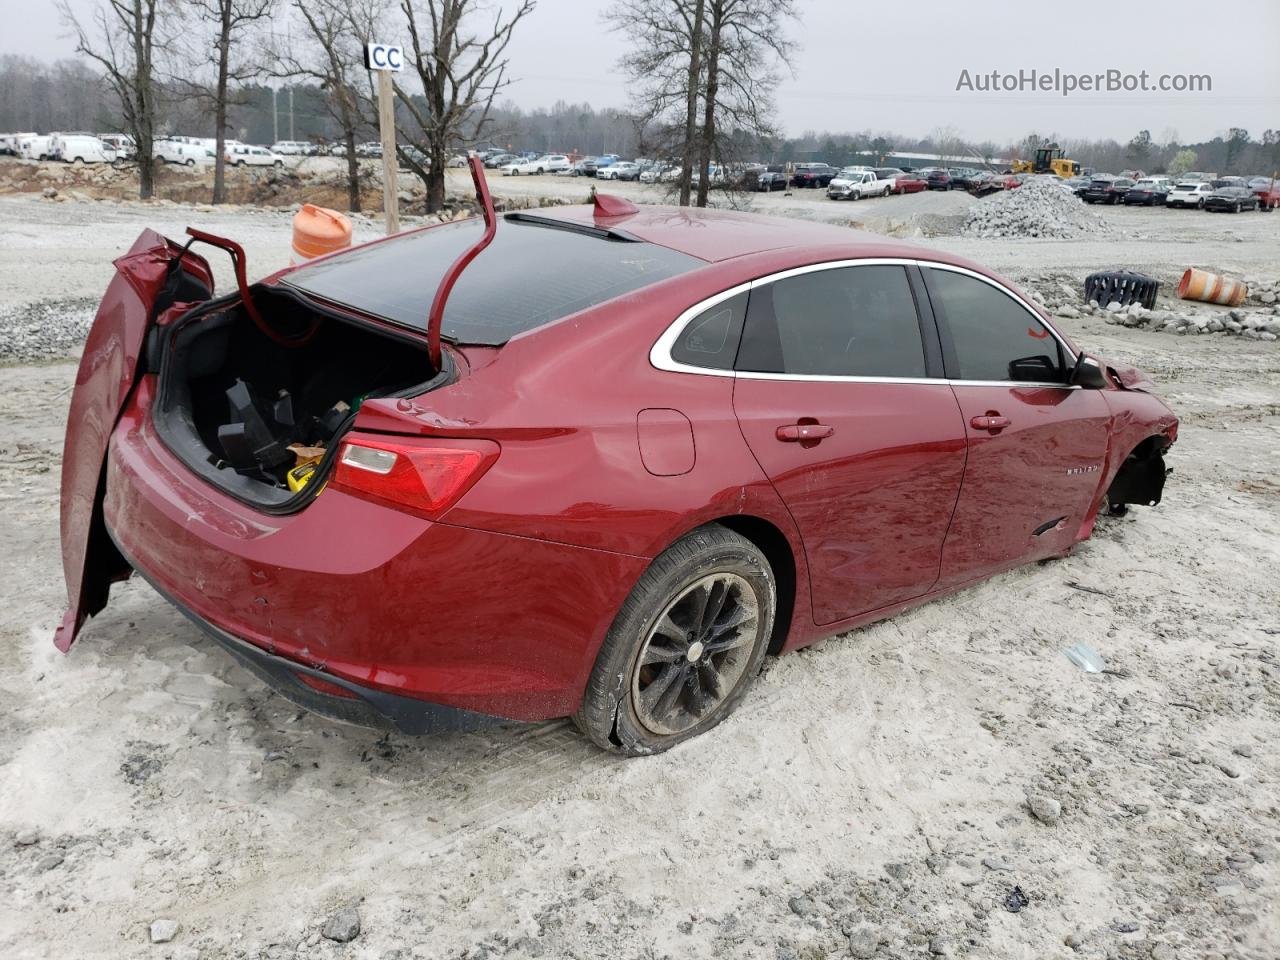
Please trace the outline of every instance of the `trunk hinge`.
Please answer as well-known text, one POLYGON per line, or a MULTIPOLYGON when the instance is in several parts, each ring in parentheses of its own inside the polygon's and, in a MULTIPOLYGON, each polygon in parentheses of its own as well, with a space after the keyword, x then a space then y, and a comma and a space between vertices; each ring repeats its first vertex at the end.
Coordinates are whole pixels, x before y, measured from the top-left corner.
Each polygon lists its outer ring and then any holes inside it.
POLYGON ((246 312, 257 328, 272 341, 283 346, 298 346, 309 340, 319 326, 319 320, 315 321, 306 333, 296 337, 291 337, 280 334, 265 321, 252 299, 246 274, 246 258, 242 247, 235 241, 188 226, 186 232, 192 238, 227 251, 232 260, 238 290, 246 312))
POLYGON ((436 292, 429 311, 427 330, 429 359, 435 373, 440 371, 442 361, 440 339, 445 304, 454 285, 463 271, 477 255, 485 249, 494 238, 496 231, 496 216, 484 173, 483 161, 473 154, 468 160, 478 201, 480 202, 485 224, 484 234, 455 260, 446 272, 436 292))

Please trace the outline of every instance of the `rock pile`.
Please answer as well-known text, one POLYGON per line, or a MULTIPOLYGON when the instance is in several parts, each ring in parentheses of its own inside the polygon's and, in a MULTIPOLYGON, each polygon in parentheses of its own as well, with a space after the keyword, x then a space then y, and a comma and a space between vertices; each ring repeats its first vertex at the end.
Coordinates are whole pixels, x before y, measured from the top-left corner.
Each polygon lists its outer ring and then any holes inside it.
MULTIPOLYGON (((1157 300, 1155 308, 1149 310, 1136 303, 1123 307, 1116 303, 1101 307, 1096 300, 1084 303, 1081 286, 1070 278, 1046 275, 1026 277, 1019 281, 1024 290, 1052 315, 1062 319, 1078 319, 1084 316, 1099 317, 1109 324, 1183 335, 1198 335, 1220 333, 1269 342, 1280 341, 1280 304, 1276 300, 1275 292, 1280 286, 1280 281, 1246 278, 1251 291, 1244 307, 1228 309, 1224 307, 1163 297, 1157 300)), ((1177 283, 1167 283, 1163 289, 1173 289, 1177 283)))
POLYGON ((966 235, 989 238, 1019 237, 1070 238, 1115 234, 1114 229, 1100 217, 1089 211, 1071 191, 1054 177, 1032 177, 1017 188, 1000 193, 976 203, 970 210, 962 232, 966 235))

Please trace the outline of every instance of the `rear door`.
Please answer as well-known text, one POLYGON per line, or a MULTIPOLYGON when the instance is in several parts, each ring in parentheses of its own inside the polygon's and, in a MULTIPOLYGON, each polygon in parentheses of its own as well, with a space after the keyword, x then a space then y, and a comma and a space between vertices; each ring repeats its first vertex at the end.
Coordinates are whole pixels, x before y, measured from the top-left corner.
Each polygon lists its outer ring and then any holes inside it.
POLYGON ((70 405, 63 455, 61 498, 61 545, 69 608, 55 635, 55 645, 65 653, 85 619, 105 607, 109 583, 128 574, 102 523, 101 506, 103 468, 110 435, 137 377, 146 334, 159 315, 176 303, 209 298, 212 293, 212 275, 205 260, 151 230, 144 230, 127 254, 115 261, 116 273, 107 290, 85 344, 70 405))
POLYGON ((956 399, 943 377, 935 331, 921 325, 915 298, 925 296, 914 267, 898 261, 870 261, 805 268, 752 287, 736 369, 733 405, 747 444, 798 524, 809 565, 814 622, 826 624, 927 593, 938 578, 941 547, 962 479, 965 439, 956 399))
POLYGON ((943 552, 940 587, 962 582, 1066 550, 1074 541, 1099 487, 1108 447, 1110 411, 1102 392, 1065 385, 1075 356, 1017 295, 994 281, 965 269, 936 265, 922 269, 938 324, 947 371, 963 417, 968 453, 962 488, 943 552))

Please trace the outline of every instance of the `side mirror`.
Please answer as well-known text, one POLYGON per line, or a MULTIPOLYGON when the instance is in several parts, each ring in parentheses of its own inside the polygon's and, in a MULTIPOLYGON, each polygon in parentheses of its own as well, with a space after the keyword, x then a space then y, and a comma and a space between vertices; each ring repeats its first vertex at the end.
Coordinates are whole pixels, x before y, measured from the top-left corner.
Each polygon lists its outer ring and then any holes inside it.
POLYGON ((1102 364, 1096 359, 1082 352, 1078 356, 1068 383, 1086 389, 1105 389, 1108 385, 1106 374, 1102 364))

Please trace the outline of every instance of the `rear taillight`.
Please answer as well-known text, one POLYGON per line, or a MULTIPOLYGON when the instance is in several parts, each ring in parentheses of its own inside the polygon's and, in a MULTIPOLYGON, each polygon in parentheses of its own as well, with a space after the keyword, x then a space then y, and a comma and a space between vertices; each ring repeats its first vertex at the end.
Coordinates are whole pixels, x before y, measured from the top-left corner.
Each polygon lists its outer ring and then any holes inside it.
POLYGON ((497 443, 486 440, 425 440, 359 436, 344 441, 329 485, 335 489, 432 519, 437 518, 461 497, 497 459, 500 449, 497 443))

